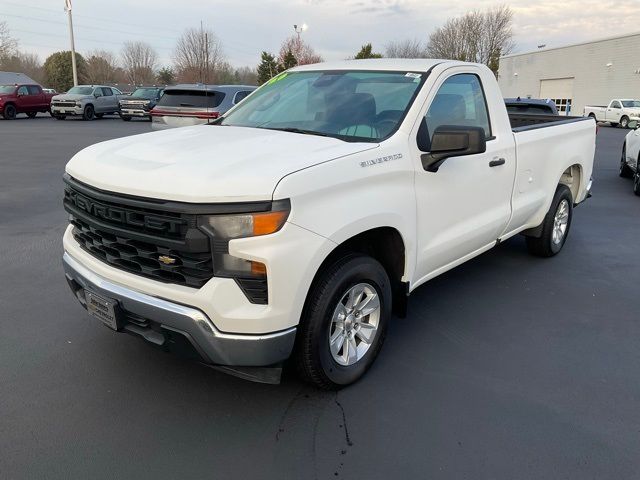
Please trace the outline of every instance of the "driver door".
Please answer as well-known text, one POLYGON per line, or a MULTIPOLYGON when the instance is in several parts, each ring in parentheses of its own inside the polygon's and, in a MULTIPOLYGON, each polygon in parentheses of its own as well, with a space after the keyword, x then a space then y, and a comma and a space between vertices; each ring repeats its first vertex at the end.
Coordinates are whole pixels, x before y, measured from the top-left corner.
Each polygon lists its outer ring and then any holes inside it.
POLYGON ((511 198, 516 168, 514 142, 503 101, 498 91, 487 99, 482 81, 496 83, 488 70, 478 69, 477 73, 469 73, 469 67, 454 67, 440 76, 428 98, 422 114, 426 128, 414 129, 414 156, 417 170, 415 180, 417 219, 417 256, 415 286, 449 269, 494 245, 506 227, 511 215, 511 198), (429 136, 426 145, 431 145, 434 129, 444 127, 481 127, 485 132, 486 152, 456 157, 454 151, 435 172, 424 169, 421 159, 425 143, 416 137, 422 133, 429 136))

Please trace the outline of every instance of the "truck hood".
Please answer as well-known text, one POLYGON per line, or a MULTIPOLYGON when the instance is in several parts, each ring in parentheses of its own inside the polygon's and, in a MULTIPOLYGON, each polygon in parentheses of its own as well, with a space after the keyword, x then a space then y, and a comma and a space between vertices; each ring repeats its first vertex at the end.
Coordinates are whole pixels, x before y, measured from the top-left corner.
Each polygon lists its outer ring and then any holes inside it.
POLYGON ((151 198, 196 203, 207 203, 270 200, 278 181, 288 174, 317 164, 377 147, 378 143, 352 143, 333 138, 254 128, 201 125, 126 137, 96 144, 81 151, 67 163, 66 172, 77 180, 103 190, 151 198))
POLYGON ((72 94, 61 94, 59 95, 55 95, 52 99, 52 100, 63 101, 73 101, 92 98, 94 97, 92 95, 72 94))

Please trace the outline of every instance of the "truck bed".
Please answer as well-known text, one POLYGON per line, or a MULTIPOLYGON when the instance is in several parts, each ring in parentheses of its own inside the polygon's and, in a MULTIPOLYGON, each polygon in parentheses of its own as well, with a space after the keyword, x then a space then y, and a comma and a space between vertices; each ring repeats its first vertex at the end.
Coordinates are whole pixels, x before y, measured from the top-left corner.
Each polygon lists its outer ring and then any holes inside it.
POLYGON ((509 118, 513 133, 514 132, 518 132, 542 128, 582 121, 591 121, 590 117, 574 116, 542 115, 518 114, 509 113, 509 118))

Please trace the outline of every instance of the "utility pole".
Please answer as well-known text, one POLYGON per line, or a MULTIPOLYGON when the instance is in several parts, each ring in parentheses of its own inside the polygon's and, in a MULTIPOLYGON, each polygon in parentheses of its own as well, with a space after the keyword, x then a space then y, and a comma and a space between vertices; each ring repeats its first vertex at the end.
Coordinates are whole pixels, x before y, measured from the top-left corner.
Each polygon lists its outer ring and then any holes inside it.
POLYGON ((68 14, 69 28, 71 49, 72 63, 73 80, 74 86, 78 86, 77 68, 76 61, 75 48, 73 28, 72 17, 72 0, 65 0, 65 8, 68 14))

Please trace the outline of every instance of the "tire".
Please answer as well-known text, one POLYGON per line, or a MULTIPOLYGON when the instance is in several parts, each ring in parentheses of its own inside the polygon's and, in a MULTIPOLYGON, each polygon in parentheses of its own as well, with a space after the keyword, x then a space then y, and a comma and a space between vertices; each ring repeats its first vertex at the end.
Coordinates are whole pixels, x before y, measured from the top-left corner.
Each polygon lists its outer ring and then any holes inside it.
POLYGON ((132 117, 128 116, 121 116, 121 119, 126 122, 131 121, 132 117))
POLYGON ((86 121, 90 121, 94 119, 95 113, 94 107, 91 105, 87 105, 84 109, 82 118, 86 121))
POLYGON ((392 291, 389 278, 385 270, 378 261, 366 255, 351 254, 339 259, 321 272, 310 290, 301 319, 293 358, 302 379, 322 389, 335 390, 355 382, 363 376, 373 363, 383 344, 392 310, 392 291), (374 308, 377 300, 377 309, 357 317, 358 308, 350 309, 350 302, 354 299, 349 292, 355 292, 355 304, 369 309, 374 308), (330 344, 331 337, 335 338, 333 353, 330 344), (347 315, 339 329, 341 315, 347 315), (368 299, 367 307, 361 306, 368 299), (371 327, 377 323, 377 329, 371 327), (364 323, 370 326, 363 328, 364 323))
POLYGON ((95 113, 95 117, 98 119, 102 119, 104 117, 104 113, 95 113))
POLYGON ((17 115, 17 111, 15 106, 11 104, 7 104, 9 105, 5 105, 4 109, 3 114, 4 119, 9 120, 13 120, 15 119, 17 115))
POLYGON ((640 196, 640 158, 639 158, 636 164, 636 170, 633 176, 633 190, 635 195, 640 196))
POLYGON ((529 252, 535 256, 544 257, 551 257, 559 253, 565 244, 571 225, 573 210, 573 200, 571 192, 566 185, 558 185, 549 210, 545 216, 542 225, 542 233, 539 238, 533 237, 526 237, 526 242, 529 252))
POLYGON ((614 128, 618 127, 619 124, 617 123, 610 122, 610 126, 614 128))
POLYGON ((626 143, 625 143, 622 150, 620 162, 619 172, 619 176, 623 178, 631 178, 633 177, 633 173, 626 161, 626 143))
POLYGON ((29 117, 28 118, 32 119, 36 117, 38 112, 28 112, 25 114, 29 117))
POLYGON ((56 120, 64 120, 66 119, 66 115, 53 115, 56 120))
POLYGON ((624 117, 621 117, 619 126, 624 129, 628 129, 629 119, 627 116, 622 116, 624 117))
POLYGON ((590 118, 592 118, 597 124, 597 119, 594 113, 591 113, 587 116, 590 118))

